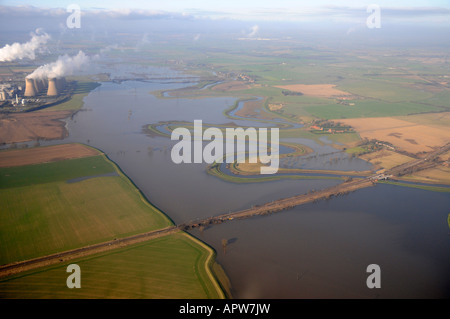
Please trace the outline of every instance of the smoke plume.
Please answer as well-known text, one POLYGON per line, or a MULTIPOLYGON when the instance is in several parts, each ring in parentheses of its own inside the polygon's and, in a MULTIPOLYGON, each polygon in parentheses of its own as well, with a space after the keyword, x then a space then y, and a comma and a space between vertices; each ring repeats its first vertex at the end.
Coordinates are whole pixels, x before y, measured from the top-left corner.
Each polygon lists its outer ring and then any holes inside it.
POLYGON ((34 72, 27 76, 27 78, 38 79, 61 77, 70 75, 74 75, 78 74, 87 69, 92 59, 83 52, 84 51, 79 51, 78 55, 71 56, 65 55, 61 56, 54 62, 43 65, 37 68, 34 72))
POLYGON ((249 37, 253 37, 253 36, 257 35, 258 31, 259 31, 259 27, 258 25, 254 25, 251 29, 251 31, 248 35, 249 37))
POLYGON ((27 58, 33 60, 35 59, 35 52, 41 48, 51 37, 41 29, 36 29, 35 33, 31 32, 31 40, 25 43, 14 43, 11 45, 7 44, 2 48, 0 50, 0 62, 7 62, 17 60, 21 60, 27 58))

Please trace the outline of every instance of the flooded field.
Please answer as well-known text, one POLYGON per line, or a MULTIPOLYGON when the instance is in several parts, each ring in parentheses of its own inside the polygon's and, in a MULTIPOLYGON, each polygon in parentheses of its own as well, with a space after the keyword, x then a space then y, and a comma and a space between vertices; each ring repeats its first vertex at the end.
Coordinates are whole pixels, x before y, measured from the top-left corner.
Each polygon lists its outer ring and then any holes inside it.
MULTIPOLYGON (((347 195, 318 203, 305 205, 267 217, 259 217, 241 221, 235 221, 191 232, 218 252, 218 261, 224 268, 232 283, 234 298, 345 298, 349 297, 368 298, 430 298, 450 296, 450 279, 448 271, 450 267, 450 243, 447 217, 450 200, 448 194, 388 185, 379 185, 347 195), (366 287, 366 267, 370 264, 379 264, 382 272, 382 289, 371 290, 366 287), (225 250, 222 243, 224 238, 227 242, 225 250)), ((162 209, 176 224, 241 209, 278 199, 339 184, 341 180, 283 180, 260 183, 237 184, 223 181, 206 173, 206 164, 173 164, 170 154, 174 142, 165 137, 150 137, 143 132, 144 125, 166 121, 191 121, 201 119, 204 123, 219 124, 231 123, 222 111, 237 101, 231 97, 195 99, 159 99, 149 92, 179 88, 189 84, 183 83, 125 81, 121 83, 104 83, 85 97, 83 109, 67 121, 69 136, 63 140, 43 143, 78 142, 88 144, 105 152, 133 181, 152 203, 162 209)), ((288 139, 285 141, 302 143, 313 149, 314 153, 296 161, 283 161, 280 166, 312 169, 365 170, 372 168, 368 162, 348 156, 326 144, 322 145, 308 139, 288 139)), ((258 127, 257 121, 233 120, 237 125, 258 127)))

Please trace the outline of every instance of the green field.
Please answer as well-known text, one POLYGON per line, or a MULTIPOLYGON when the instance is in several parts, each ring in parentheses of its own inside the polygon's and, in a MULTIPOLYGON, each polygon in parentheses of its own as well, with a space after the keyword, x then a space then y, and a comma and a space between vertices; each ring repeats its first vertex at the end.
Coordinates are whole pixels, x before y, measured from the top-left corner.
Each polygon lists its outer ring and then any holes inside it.
POLYGON ((113 165, 103 156, 95 156, 86 158, 67 160, 57 162, 0 169, 2 177, 0 192, 0 202, 2 202, 2 212, 0 216, 0 264, 33 258, 53 253, 134 234, 163 228, 171 225, 171 221, 163 214, 145 201, 139 192, 124 175, 101 177, 95 177, 97 175, 116 171, 113 165), (89 176, 94 177, 75 182, 67 182, 76 178, 89 176))
POLYGON ((241 42, 211 40, 207 46, 193 48, 185 43, 180 43, 178 47, 173 49, 183 53, 183 57, 189 65, 198 65, 190 68, 194 70, 215 70, 225 73, 244 74, 250 76, 254 81, 255 86, 250 89, 227 92, 214 92, 210 90, 199 91, 195 96, 212 94, 231 95, 239 97, 256 96, 267 98, 270 103, 283 104, 283 108, 278 112, 270 112, 274 115, 292 120, 308 122, 315 118, 328 119, 400 116, 420 113, 449 111, 448 102, 449 92, 437 84, 446 73, 440 64, 425 64, 404 57, 413 57, 416 53, 420 58, 421 52, 396 52, 394 48, 385 55, 348 50, 344 54, 331 50, 304 47, 300 43, 279 41, 245 43, 246 50, 242 50, 241 42), (356 99, 348 102, 355 105, 342 105, 334 98, 303 96, 283 96, 282 89, 274 87, 291 84, 335 84, 337 89, 354 94, 356 99))
POLYGON ((140 244, 106 253, 80 259, 41 270, 22 274, 0 281, 0 298, 96 298, 126 298, 130 299, 143 298, 173 299, 178 298, 224 298, 223 294, 209 268, 214 256, 212 249, 200 243, 187 234, 182 232, 159 238, 140 244), (66 272, 67 266, 74 263, 80 266, 81 276, 81 288, 68 289, 66 285, 66 279, 70 274, 66 272))
POLYGON ((102 156, 93 156, 84 158, 64 160, 50 163, 45 163, 34 165, 29 165, 16 167, 0 168, 0 189, 27 186, 47 183, 52 182, 59 182, 87 176, 93 176, 116 172, 116 169, 112 163, 108 161, 102 156))
POLYGON ((354 101, 355 105, 340 105, 336 103, 331 103, 324 105, 303 106, 303 110, 318 118, 325 119, 341 119, 352 118, 375 117, 399 116, 425 112, 432 112, 441 110, 437 107, 411 102, 389 102, 369 100, 358 101, 354 101))
MULTIPOLYGON (((174 224, 169 218, 149 203, 128 178, 104 155, 0 169, 0 200, 2 204, 0 212, 0 265, 26 260, 137 234, 165 228, 174 224)), ((184 232, 180 232, 131 246, 76 260, 83 271, 83 289, 69 290, 64 283, 68 275, 65 271, 67 264, 22 273, 0 280, 0 298, 221 298, 225 297, 212 270, 214 263, 214 250, 184 232)))

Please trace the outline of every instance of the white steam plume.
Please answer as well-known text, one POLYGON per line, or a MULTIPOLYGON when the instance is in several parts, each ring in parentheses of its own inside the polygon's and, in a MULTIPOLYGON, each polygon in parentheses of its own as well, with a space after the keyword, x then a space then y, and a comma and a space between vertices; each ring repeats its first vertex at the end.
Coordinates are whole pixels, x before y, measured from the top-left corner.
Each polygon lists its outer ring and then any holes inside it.
POLYGON ((259 26, 258 25, 254 25, 251 29, 251 31, 248 35, 249 37, 253 37, 254 36, 258 33, 259 30, 259 26))
POLYGON ((42 31, 42 29, 36 29, 35 33, 31 32, 31 40, 25 43, 14 43, 11 45, 7 44, 2 48, 0 50, 0 62, 7 62, 17 60, 21 60, 27 58, 33 60, 35 59, 35 52, 50 39, 50 35, 42 31))
POLYGON ((71 56, 65 55, 61 56, 54 62, 43 65, 39 67, 29 75, 28 74, 27 78, 40 79, 57 77, 61 77, 65 76, 78 74, 87 69, 92 59, 83 52, 84 51, 79 51, 78 55, 71 56))

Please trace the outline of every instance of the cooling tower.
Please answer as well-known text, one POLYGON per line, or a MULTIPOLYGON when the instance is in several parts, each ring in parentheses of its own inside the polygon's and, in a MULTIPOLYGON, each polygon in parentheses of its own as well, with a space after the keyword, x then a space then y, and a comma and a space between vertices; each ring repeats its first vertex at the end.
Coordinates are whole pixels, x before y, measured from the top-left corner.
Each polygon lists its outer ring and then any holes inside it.
POLYGON ((59 93, 61 89, 61 85, 60 78, 55 78, 55 81, 56 87, 58 91, 59 93))
POLYGON ((26 78, 26 84, 24 96, 29 97, 35 96, 36 94, 36 92, 34 84, 34 80, 32 79, 26 78))
POLYGON ((59 92, 63 91, 65 87, 65 78, 63 77, 59 78, 56 79, 56 84, 58 91, 59 92))
POLYGON ((36 81, 36 79, 33 79, 33 83, 36 95, 39 93, 38 87, 36 81))
POLYGON ((50 96, 57 96, 58 94, 58 90, 56 82, 56 78, 49 78, 48 81, 48 86, 47 95, 50 96))
POLYGON ((44 92, 45 88, 42 80, 40 79, 35 79, 34 82, 35 82, 35 86, 37 90, 38 93, 40 93, 44 92))
POLYGON ((48 84, 46 79, 42 78, 43 79, 40 79, 43 90, 42 91, 44 94, 47 90, 47 88, 48 84))

